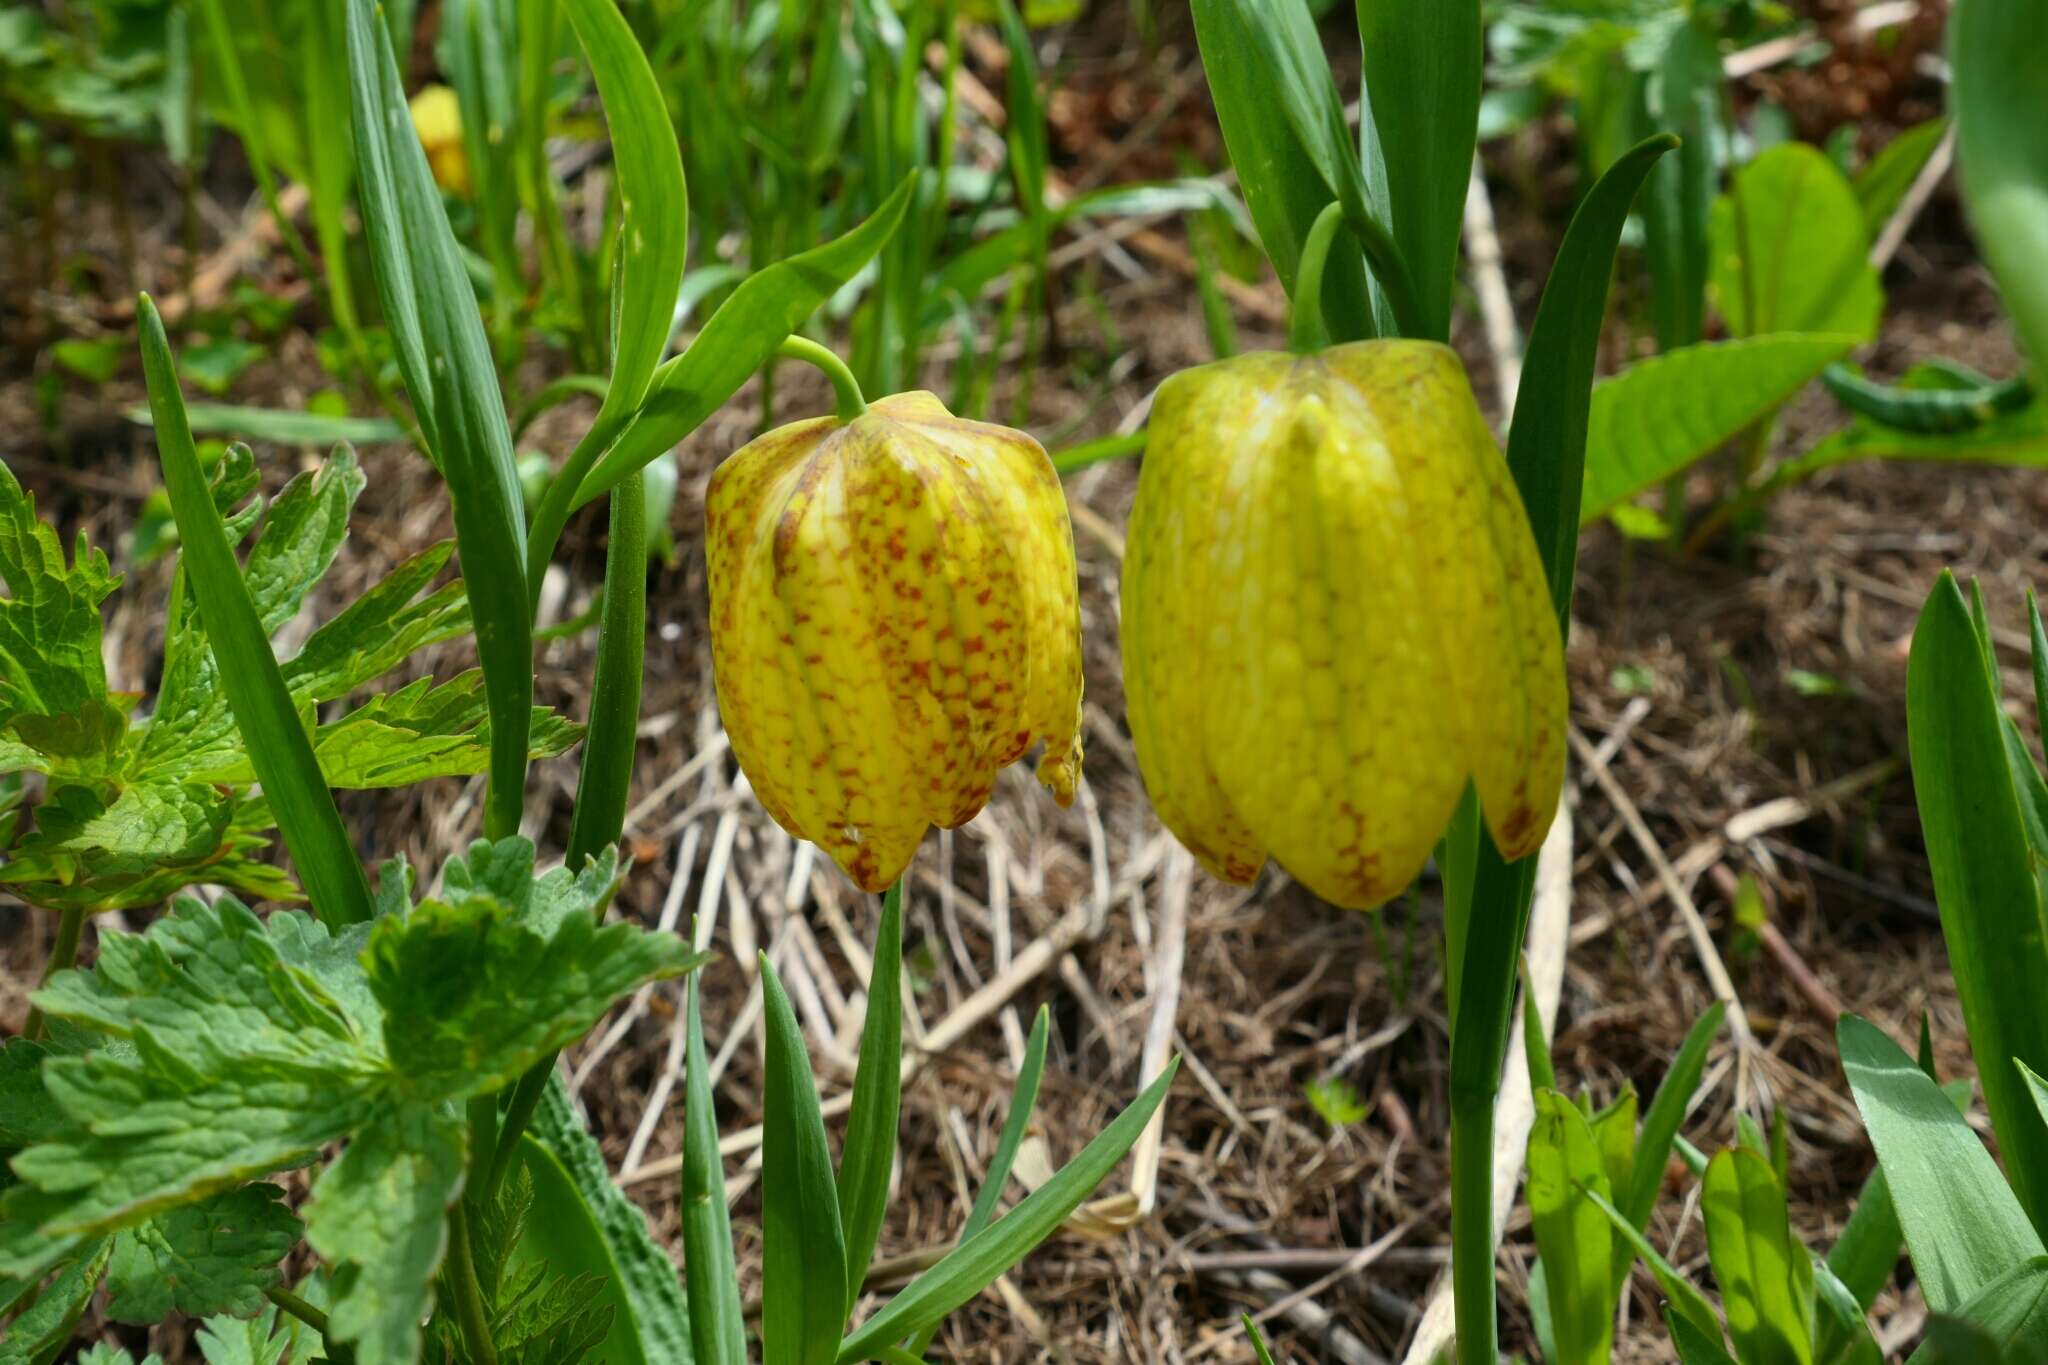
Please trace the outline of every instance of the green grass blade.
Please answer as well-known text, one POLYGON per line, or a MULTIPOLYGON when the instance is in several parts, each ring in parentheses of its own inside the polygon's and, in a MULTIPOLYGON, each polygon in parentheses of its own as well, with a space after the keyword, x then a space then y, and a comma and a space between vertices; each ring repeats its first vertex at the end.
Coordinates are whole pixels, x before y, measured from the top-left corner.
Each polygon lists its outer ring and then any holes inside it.
POLYGON ((808 1053, 790 1002, 765 954, 760 960, 767 1042, 762 1159, 762 1219, 764 1252, 762 1321, 763 1365, 820 1365, 832 1361, 846 1316, 846 1254, 832 1162, 808 1053))
POLYGON ((461 564, 474 619, 490 717, 492 753, 484 824, 487 838, 516 834, 522 806, 533 693, 531 620, 525 584, 521 502, 509 431, 476 301, 408 110, 389 36, 369 0, 348 0, 348 62, 362 213, 384 310, 424 439, 450 487, 461 564))
POLYGON ((907 1287, 839 1346, 837 1360, 843 1364, 867 1359, 871 1353, 939 1321, 980 1292, 1047 1237, 1095 1189, 1136 1140, 1166 1094, 1179 1066, 1176 1057, 1149 1088, 1051 1179, 1004 1216, 955 1249, 907 1287))
POLYGON ((1637 1142, 1632 1178, 1620 1206, 1638 1229, 1646 1226, 1660 1187, 1674 1139, 1703 1072, 1709 1048, 1723 1021, 1726 1006, 1716 1001, 1691 1028, 1646 1110, 1637 1142))
POLYGON ((1929 1308, 1938 1313, 1957 1313, 1989 1284, 2021 1262, 2043 1254, 2042 1242, 1991 1156, 1947 1095, 1889 1038, 1868 1022, 1849 1014, 1837 1026, 1840 1053, 1854 1097, 1891 1189, 1893 1203, 1929 1308))
POLYGON ((628 22, 613 0, 568 0, 565 7, 594 72, 606 112, 622 210, 618 241, 614 257, 610 387, 595 425, 605 443, 639 405, 664 350, 688 251, 688 203, 684 173, 676 136, 660 86, 628 22))
POLYGON ((1536 1119, 1528 1142, 1526 1195, 1543 1271, 1553 1340, 1559 1365, 1603 1365, 1611 1353, 1615 1307, 1611 1265, 1617 1242, 1602 1211, 1585 1196, 1589 1193, 1608 1194, 1609 1185, 1594 1134, 1583 1112, 1568 1098, 1551 1088, 1536 1092, 1536 1119))
MULTIPOLYGON (((960 1242, 969 1241, 992 1221, 1030 1122, 1043 1073, 1049 1038, 1049 1009, 1042 1005, 1037 1012, 997 1145, 960 1236, 960 1242)), ((924 1328, 913 1342, 911 1354, 921 1356, 934 1338, 941 1323, 935 1321, 924 1328)))
POLYGON ((1363 49, 1366 125, 1362 132, 1369 183, 1376 180, 1370 165, 1377 157, 1387 193, 1387 218, 1393 241, 1410 274, 1421 338, 1448 342, 1452 297, 1468 184, 1465 171, 1473 161, 1482 81, 1483 53, 1480 0, 1358 0, 1356 8, 1363 49))
POLYGON ((1811 1263, 1805 1250, 1792 1238, 1784 1194, 1768 1160, 1744 1149, 1723 1150, 1710 1162, 1703 1187, 1702 1203, 1709 1253, 1738 1358, 1750 1365, 1810 1365, 1812 1308, 1811 1263), (1807 1269, 1809 1277, 1801 1282, 1798 1271, 1807 1269))
POLYGON ((901 1029, 902 887, 900 882, 885 894, 881 922, 875 946, 852 1102, 836 1186, 846 1253, 846 1314, 850 1314, 867 1275, 886 1210, 900 1114, 902 1063, 901 1029))
POLYGON ((746 1339, 728 1211, 716 1119, 701 1019, 701 988, 693 978, 687 993, 683 1187, 681 1209, 682 1236, 689 1273, 685 1276, 692 1334, 698 1365, 747 1365, 746 1339))
POLYGON ((589 715, 566 854, 569 867, 576 868, 621 837, 633 773, 645 662, 648 521, 642 487, 644 475, 637 472, 620 483, 612 493, 601 625, 589 715))
MULTIPOLYGON (((620 478, 673 447, 723 404, 828 297, 859 272, 892 235, 901 221, 916 182, 908 176, 872 216, 841 237, 753 273, 720 306, 687 350, 657 369, 642 405, 618 440, 582 481, 571 506, 583 504, 608 491, 620 478)), ((537 514, 530 563, 545 563, 559 534, 560 524, 537 514)))
POLYGON ((1958 0, 1948 25, 1952 109, 1957 129, 1958 165, 1965 201, 1985 259, 1999 285, 2002 299, 2037 373, 2048 364, 2048 273, 2040 265, 2048 256, 2048 81, 2043 81, 2040 63, 2040 8, 2030 0, 1958 0))
POLYGON ((165 483, 179 531, 183 562, 204 607, 204 624, 222 684, 264 791, 317 916, 332 929, 371 919, 373 902, 362 864, 356 856, 229 545, 186 423, 172 353, 154 302, 145 294, 137 303, 144 367, 165 483))
POLYGON ((1683 1321, 1704 1338, 1710 1339, 1718 1346, 1721 1341, 1721 1329, 1711 1305, 1702 1292, 1690 1283, 1610 1201, 1596 1191, 1588 1191, 1585 1196, 1606 1215, 1611 1226, 1648 1265, 1667 1299, 1667 1317, 1675 1317, 1683 1321))
POLYGON ((1652 171, 1642 199, 1646 259, 1651 277, 1651 314, 1660 352, 1699 342, 1704 324, 1708 267, 1708 226, 1719 173, 1714 145, 1720 119, 1722 72, 1717 33, 1698 17, 1674 25, 1655 64, 1643 79, 1642 131, 1671 130, 1683 139, 1681 147, 1652 171))
MULTIPOLYGON (((302 446, 328 447, 341 442, 358 445, 401 440, 406 430, 393 419, 325 415, 312 412, 202 403, 188 405, 186 411, 190 430, 197 435, 219 435, 302 446)), ((148 407, 135 407, 125 411, 129 419, 146 425, 152 420, 148 407)))
POLYGON ((1948 951, 1989 1113, 2011 1172, 2013 1189, 2038 1230, 2048 1215, 2048 1126, 2034 1107, 2011 1060, 2048 1071, 2048 1013, 2039 1009, 2039 981, 2048 980, 2048 942, 2044 942, 2041 891, 2012 760, 1995 675, 1988 672, 1973 612, 1946 572, 1928 598, 1914 632, 1907 682, 1908 735, 1914 785, 1948 951))

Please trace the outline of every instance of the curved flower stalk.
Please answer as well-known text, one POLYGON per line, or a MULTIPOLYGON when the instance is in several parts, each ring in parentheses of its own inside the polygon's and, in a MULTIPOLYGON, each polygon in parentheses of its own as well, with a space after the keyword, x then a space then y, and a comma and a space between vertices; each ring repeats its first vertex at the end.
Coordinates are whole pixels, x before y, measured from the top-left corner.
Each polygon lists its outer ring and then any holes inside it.
POLYGON ((1512 859, 1535 851, 1553 818, 1562 780, 1566 697, 1559 627, 1524 507, 1454 352, 1436 343, 1374 340, 1307 354, 1252 354, 1177 374, 1159 388, 1135 507, 1123 591, 1123 644, 1129 715, 1146 787, 1163 820, 1214 875, 1248 883, 1270 854, 1319 896, 1341 906, 1370 909, 1397 894, 1416 877, 1471 780, 1502 853, 1512 859))
POLYGON ((1082 674, 1074 552, 1063 492, 1043 447, 1020 431, 956 418, 929 392, 904 393, 864 406, 847 380, 842 385, 842 415, 796 422, 759 437, 727 460, 712 476, 706 510, 713 658, 722 716, 736 756, 765 808, 790 832, 819 844, 864 890, 881 891, 896 881, 930 824, 956 828, 986 804, 998 771, 1043 740, 1038 774, 1065 806, 1079 776, 1082 674))

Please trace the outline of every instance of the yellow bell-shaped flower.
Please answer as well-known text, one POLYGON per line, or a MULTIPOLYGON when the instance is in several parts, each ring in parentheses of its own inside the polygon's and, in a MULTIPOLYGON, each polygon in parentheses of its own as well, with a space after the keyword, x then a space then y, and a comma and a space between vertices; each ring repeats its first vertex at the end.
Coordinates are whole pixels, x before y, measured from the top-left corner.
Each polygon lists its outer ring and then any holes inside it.
POLYGON ((1216 876, 1248 883, 1270 855, 1323 900, 1368 909, 1401 892, 1420 871, 1470 779, 1500 850, 1512 859, 1535 851, 1553 818, 1562 782, 1566 702, 1559 628, 1525 510, 1455 354, 1439 344, 1375 340, 1304 354, 1252 354, 1176 374, 1158 389, 1130 531, 1122 594, 1122 639, 1128 714, 1145 783, 1162 820, 1216 876))
POLYGON ((957 827, 984 807, 1000 769, 1044 741, 1038 772, 1063 806, 1071 801, 1079 772, 1082 675, 1075 559, 1063 489, 1042 446, 1022 432, 954 417, 934 395, 918 391, 881 399, 849 422, 830 417, 796 422, 759 437, 719 466, 709 485, 706 513, 713 658, 722 717, 735 754, 762 804, 787 831, 818 843, 864 890, 881 891, 898 879, 929 825, 957 827))
POLYGON ((468 197, 471 185, 460 102, 457 93, 448 86, 435 84, 422 87, 409 102, 410 113, 436 182, 443 190, 460 197, 468 197))

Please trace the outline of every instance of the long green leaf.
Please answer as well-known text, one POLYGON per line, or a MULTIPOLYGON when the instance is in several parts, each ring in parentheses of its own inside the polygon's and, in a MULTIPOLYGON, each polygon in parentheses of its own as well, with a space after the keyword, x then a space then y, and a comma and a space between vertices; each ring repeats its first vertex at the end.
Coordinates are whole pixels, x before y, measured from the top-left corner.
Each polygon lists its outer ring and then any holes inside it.
POLYGON ((683 1181, 681 1215, 691 1331, 698 1365, 747 1365, 746 1338, 726 1197, 715 1110, 702 1027, 700 986, 693 979, 687 991, 683 1181))
POLYGON ((876 1350, 938 1322, 980 1292, 1046 1238, 1092 1192, 1136 1140, 1169 1089, 1180 1063, 1175 1057, 1156 1080, 1071 1161, 1011 1211, 949 1253, 840 1344, 836 1359, 844 1365, 868 1359, 876 1350))
MULTIPOLYGON (((2048 1218, 2048 1130, 2011 1061, 2048 1072, 2048 1012, 2040 1009, 2038 987, 2048 976, 2048 939, 2044 939, 2042 896, 2019 793, 2009 762, 2005 721, 1995 676, 1987 670, 1984 642, 1952 577, 1944 573, 1928 599, 1914 631, 1907 681, 1908 736, 1915 792, 1951 965, 1992 1122, 2011 1172, 2012 1188, 2038 1230, 2048 1218)), ((1913 1229, 1900 1208, 1910 1243, 1913 1229)))
POLYGON ((1827 366, 1860 343, 1851 335, 1787 333, 1686 346, 1639 362, 1595 386, 1589 418, 1582 519, 1591 521, 1638 493, 1654 487, 1713 452, 1760 419, 1777 410, 1827 366))
POLYGON ((2037 371, 2048 362, 2048 273, 2040 265, 2048 256, 2048 81, 2042 80, 2040 6, 2027 0, 1958 0, 1949 22, 1952 111, 1957 124, 1959 170, 1966 204, 1986 261, 1998 283, 2006 307, 2037 371))
POLYGON ((532 1183, 533 1205, 511 1262, 513 1266, 545 1265, 548 1275, 591 1276, 593 1302, 611 1309, 614 1316, 602 1345, 606 1365, 672 1365, 650 1361, 642 1343, 630 1302, 621 1294, 621 1272, 605 1237, 585 1199, 555 1154, 531 1135, 521 1138, 517 1155, 532 1183))
POLYGON ((1680 1313, 1674 1304, 1666 1303, 1665 1320, 1681 1365, 1737 1365, 1735 1359, 1727 1354, 1719 1339, 1718 1330, 1710 1335, 1697 1324, 1680 1313))
POLYGON ((648 518, 642 486, 645 475, 637 470, 613 489, 598 655, 592 681, 590 710, 567 849, 567 863, 575 869, 620 838, 628 802, 637 741, 645 660, 648 518))
MULTIPOLYGON (((1291 297, 1303 247, 1316 216, 1332 199, 1363 205, 1364 183, 1313 19, 1301 0, 1193 0, 1192 9, 1202 62, 1226 146, 1264 249, 1291 297)), ((1356 249, 1333 249, 1324 276, 1323 317, 1336 340, 1365 339, 1380 332, 1370 308, 1362 256, 1356 249)))
POLYGON ((1931 1332, 1927 1343, 1910 1358, 1909 1365, 2035 1365, 2048 1357, 2048 1257, 2035 1257, 1988 1285, 1953 1315, 1977 1330, 1966 1350, 1945 1349, 1945 1338, 1931 1332))
POLYGON ((410 117, 388 31, 377 20, 372 0, 348 0, 348 55, 352 109, 364 224, 384 311, 425 442, 450 487, 460 557, 475 624, 490 716, 492 754, 485 823, 487 837, 506 837, 516 832, 522 808, 533 692, 531 621, 525 583, 521 502, 509 430, 476 300, 410 117))
POLYGON ((1595 1192, 1588 1193, 1587 1198, 1607 1216, 1611 1226, 1649 1267, 1668 1301, 1667 1316, 1681 1319, 1703 1338, 1712 1340, 1718 1348, 1721 1341, 1720 1324, 1704 1294, 1681 1275, 1613 1203, 1595 1192))
MULTIPOLYGON (((620 478, 673 447, 727 400, 823 302, 860 271, 897 229, 916 183, 909 176, 865 222, 838 239, 754 272, 723 302, 685 352, 658 368, 642 405, 616 443, 584 479, 572 502, 578 506, 608 491, 620 478)), ((537 519, 533 538, 550 554, 559 529, 537 519)))
POLYGON ((900 1111, 902 1058, 901 1033, 902 886, 900 882, 885 894, 881 922, 875 946, 855 1082, 837 1188, 846 1253, 847 1314, 851 1313, 865 1280, 886 1210, 900 1111))
POLYGON ((760 961, 767 1043, 762 1154, 763 1295, 762 1332, 764 1365, 820 1365, 833 1360, 847 1312, 846 1253, 832 1162, 808 1054, 795 1015, 780 981, 764 955, 760 961))
POLYGON ((1866 232, 1875 240, 1942 141, 1949 127, 1949 119, 1937 116, 1897 133, 1853 178, 1853 187, 1863 211, 1866 232))
POLYGON ((267 799, 317 915, 332 929, 371 919, 373 904, 364 870, 354 851, 228 542, 186 423, 172 354, 154 301, 144 294, 137 304, 144 365, 162 469, 183 548, 183 560, 202 604, 205 632, 218 666, 218 675, 267 799))
POLYGON ((1555 1358, 1559 1365, 1604 1365, 1611 1353, 1615 1311, 1611 1264, 1617 1240, 1601 1210, 1586 1197, 1588 1190, 1606 1196, 1611 1188, 1587 1117, 1569 1098, 1550 1088, 1536 1093, 1536 1120, 1528 1142, 1526 1196, 1542 1266, 1555 1358))
POLYGON ((1673 1060, 1644 1115, 1635 1152, 1631 1181, 1622 1199, 1621 1207, 1637 1229, 1646 1226, 1663 1178, 1673 1142, 1702 1075, 1710 1047, 1724 1020, 1725 1004, 1716 1001, 1694 1024, 1673 1060))
POLYGON ((1859 1110, 1885 1172, 1918 1279, 1931 1310, 1955 1314, 2002 1275, 2044 1252, 2042 1241, 1980 1139, 1939 1088, 1895 1043, 1869 1022, 1847 1014, 1838 1025, 1839 1051, 1859 1110))
MULTIPOLYGON (((344 442, 360 445, 403 439, 403 426, 389 418, 339 417, 301 411, 268 409, 222 404, 192 404, 186 407, 190 430, 196 435, 227 435, 251 441, 272 441, 282 444, 327 447, 344 442)), ((148 407, 129 408, 124 414, 131 420, 147 425, 152 420, 148 407)))
POLYGON ((1810 1258, 1792 1236, 1784 1195, 1768 1160, 1745 1149, 1727 1149, 1712 1158, 1703 1184, 1702 1205, 1709 1252, 1737 1356, 1748 1365, 1808 1365, 1812 1358, 1813 1296, 1810 1258))
POLYGON ((1718 174, 1715 144, 1720 119, 1722 68, 1716 33, 1707 19, 1693 17, 1673 25, 1655 66, 1643 79, 1642 132, 1667 131, 1680 135, 1681 147, 1652 172, 1642 199, 1646 257, 1652 281, 1651 314, 1660 352, 1698 343, 1703 329, 1708 261, 1708 227, 1718 174))
POLYGON ((1395 246, 1409 270, 1422 339, 1448 341, 1454 277, 1475 143, 1482 81, 1483 53, 1480 0, 1359 0, 1356 7, 1363 52, 1365 87, 1363 139, 1368 166, 1377 156, 1384 177, 1389 225, 1395 246))

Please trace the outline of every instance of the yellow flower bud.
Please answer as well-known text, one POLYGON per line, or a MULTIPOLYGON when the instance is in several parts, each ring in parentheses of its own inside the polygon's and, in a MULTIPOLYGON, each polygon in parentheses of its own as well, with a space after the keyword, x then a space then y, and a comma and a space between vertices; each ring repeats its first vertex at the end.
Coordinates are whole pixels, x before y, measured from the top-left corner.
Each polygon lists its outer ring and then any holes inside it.
POLYGON ((454 90, 444 85, 435 84, 422 87, 411 99, 409 106, 416 132, 420 139, 436 182, 444 191, 467 198, 471 188, 459 98, 454 90))
POLYGON ((1122 640, 1128 713, 1144 780, 1163 821, 1215 876, 1248 883, 1270 855, 1321 898, 1344 907, 1371 908, 1399 893, 1417 876, 1471 779, 1498 846, 1511 859, 1536 850, 1554 814, 1562 781, 1566 701, 1560 633, 1524 507, 1454 353, 1430 342, 1380 341, 1341 345, 1316 354, 1251 354, 1174 375, 1156 395, 1124 567, 1122 640))
POLYGON ((998 770, 1044 741, 1038 773, 1065 806, 1079 775, 1082 672, 1075 559, 1063 490, 1042 446, 1019 431, 955 418, 934 395, 917 391, 881 399, 849 423, 828 417, 793 423, 755 439, 720 466, 710 481, 706 512, 713 659, 721 712, 734 752, 764 807, 787 831, 818 843, 864 890, 881 891, 898 879, 930 824, 956 828, 988 801, 998 770))

